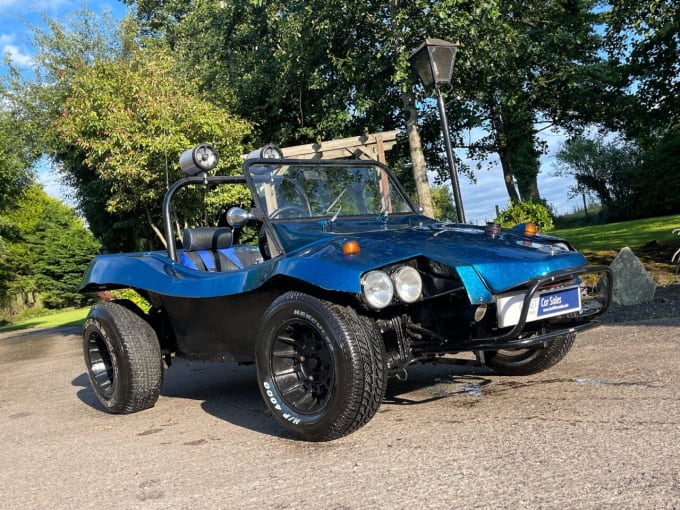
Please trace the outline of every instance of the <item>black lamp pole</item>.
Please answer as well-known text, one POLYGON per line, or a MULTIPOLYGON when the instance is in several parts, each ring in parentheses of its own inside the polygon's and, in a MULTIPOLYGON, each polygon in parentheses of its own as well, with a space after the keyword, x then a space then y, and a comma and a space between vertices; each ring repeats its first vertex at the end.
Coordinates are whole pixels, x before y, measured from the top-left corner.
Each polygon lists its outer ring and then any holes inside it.
POLYGON ((465 223, 465 219, 462 198, 460 192, 459 184, 451 142, 444 100, 439 87, 436 87, 438 105, 443 134, 446 153, 450 169, 450 174, 454 196, 454 200, 456 204, 457 217, 459 223, 465 223))
POLYGON ((412 66, 418 74, 426 90, 436 89, 437 100, 449 169, 458 222, 465 223, 465 219, 462 200, 450 136, 444 101, 440 86, 450 84, 457 49, 458 45, 439 39, 433 39, 427 38, 413 53, 409 59, 412 66))

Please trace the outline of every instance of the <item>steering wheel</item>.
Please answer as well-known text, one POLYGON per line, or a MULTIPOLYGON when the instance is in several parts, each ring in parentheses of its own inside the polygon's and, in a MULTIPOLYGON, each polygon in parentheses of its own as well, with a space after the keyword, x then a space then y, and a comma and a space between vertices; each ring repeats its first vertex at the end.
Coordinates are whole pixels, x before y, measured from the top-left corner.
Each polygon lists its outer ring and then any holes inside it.
POLYGON ((289 218, 309 217, 310 213, 305 207, 297 205, 285 205, 273 211, 269 216, 270 219, 275 219, 285 213, 294 213, 294 214, 283 216, 289 218))
POLYGON ((299 200, 293 200, 291 196, 286 199, 290 203, 298 203, 302 206, 307 208, 309 217, 311 214, 311 206, 308 198, 302 186, 294 180, 285 176, 281 178, 281 181, 278 187, 280 192, 285 193, 284 188, 284 184, 288 182, 288 186, 285 186, 288 190, 289 193, 293 193, 297 196, 299 200))

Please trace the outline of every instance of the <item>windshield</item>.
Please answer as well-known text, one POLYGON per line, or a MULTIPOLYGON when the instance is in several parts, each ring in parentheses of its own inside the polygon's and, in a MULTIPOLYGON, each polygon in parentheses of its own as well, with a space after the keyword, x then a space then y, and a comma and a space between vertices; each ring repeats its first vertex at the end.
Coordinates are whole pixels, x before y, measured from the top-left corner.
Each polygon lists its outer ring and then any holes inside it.
POLYGON ((270 219, 328 217, 338 218, 353 216, 405 213, 414 213, 413 208, 391 179, 387 171, 375 164, 364 164, 360 165, 343 163, 321 164, 317 162, 308 164, 280 165, 255 164, 247 167, 263 211, 270 219))

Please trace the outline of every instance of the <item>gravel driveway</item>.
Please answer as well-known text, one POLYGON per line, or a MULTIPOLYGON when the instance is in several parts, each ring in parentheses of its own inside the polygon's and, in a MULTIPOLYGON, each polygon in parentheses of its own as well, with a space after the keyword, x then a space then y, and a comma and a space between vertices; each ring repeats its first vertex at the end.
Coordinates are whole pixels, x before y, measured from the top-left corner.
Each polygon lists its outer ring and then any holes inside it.
POLYGON ((407 381, 391 380, 384 403, 375 418, 358 432, 334 442, 312 445, 287 438, 267 413, 257 390, 254 368, 226 364, 177 361, 166 374, 161 398, 153 409, 125 417, 104 414, 87 382, 77 330, 0 335, 0 440, 3 446, 0 467, 0 505, 4 508, 189 509, 206 508, 285 509, 618 508, 680 509, 680 318, 669 319, 606 325, 582 334, 565 360, 549 371, 529 377, 503 378, 484 370, 470 371, 444 364, 412 367, 407 381))

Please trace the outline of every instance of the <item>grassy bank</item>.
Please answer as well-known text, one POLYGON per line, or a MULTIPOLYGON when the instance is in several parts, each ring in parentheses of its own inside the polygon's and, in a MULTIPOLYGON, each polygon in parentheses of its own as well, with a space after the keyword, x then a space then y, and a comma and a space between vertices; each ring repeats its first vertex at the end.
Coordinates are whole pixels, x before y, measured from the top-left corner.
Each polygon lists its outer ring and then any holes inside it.
POLYGON ((89 310, 89 306, 88 308, 60 310, 50 314, 37 317, 33 317, 4 326, 0 327, 0 332, 4 332, 37 328, 41 329, 70 326, 79 326, 83 324, 89 310))
POLYGON ((579 251, 599 251, 618 250, 623 247, 627 246, 633 249, 642 247, 653 241, 662 244, 680 244, 680 237, 671 233, 673 229, 680 228, 680 214, 670 216, 615 223, 557 230, 549 233, 567 239, 573 243, 579 251))
POLYGON ((577 249, 583 253, 591 264, 609 264, 621 248, 630 247, 643 263, 658 285, 665 286, 675 286, 680 285, 680 275, 675 272, 675 265, 671 263, 672 254, 680 247, 680 236, 672 234, 672 230, 680 227, 680 215, 670 216, 591 226, 556 230, 549 233, 569 240, 577 249))

